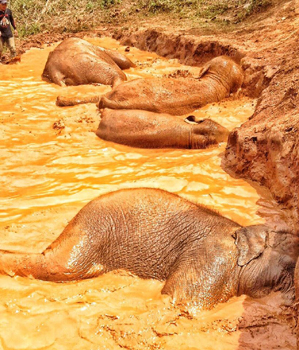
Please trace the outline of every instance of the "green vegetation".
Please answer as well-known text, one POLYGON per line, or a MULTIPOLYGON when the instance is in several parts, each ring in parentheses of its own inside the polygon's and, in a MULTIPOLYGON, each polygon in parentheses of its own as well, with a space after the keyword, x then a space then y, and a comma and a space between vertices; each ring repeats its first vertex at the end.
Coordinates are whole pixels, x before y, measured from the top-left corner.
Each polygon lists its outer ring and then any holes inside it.
POLYGON ((183 13, 189 10, 194 10, 194 16, 210 19, 218 15, 228 14, 232 12, 238 12, 237 17, 244 19, 246 17, 256 12, 259 12, 265 9, 272 4, 272 0, 189 0, 185 1, 175 0, 139 0, 139 4, 142 8, 146 8, 149 13, 157 13, 166 12, 183 13))
POLYGON ((237 17, 239 20, 240 21, 244 20, 245 18, 253 14, 253 13, 260 12, 272 5, 272 1, 270 0, 251 0, 245 8, 245 11, 241 11, 238 15, 237 17))
POLYGON ((19 35, 22 37, 38 33, 44 31, 51 30, 55 32, 61 32, 65 31, 76 32, 91 29, 96 25, 101 23, 101 19, 109 14, 108 12, 110 8, 119 4, 122 0, 66 0, 10 0, 10 6, 17 23, 19 35))
POLYGON ((17 22, 19 34, 22 37, 46 31, 59 32, 76 32, 93 29, 110 23, 129 26, 135 23, 137 19, 158 15, 177 16, 197 21, 201 19, 224 23, 237 23, 242 21, 254 13, 262 11, 272 4, 273 0, 188 0, 184 1, 178 0, 137 0, 133 1, 125 0, 11 0, 10 5, 17 22))

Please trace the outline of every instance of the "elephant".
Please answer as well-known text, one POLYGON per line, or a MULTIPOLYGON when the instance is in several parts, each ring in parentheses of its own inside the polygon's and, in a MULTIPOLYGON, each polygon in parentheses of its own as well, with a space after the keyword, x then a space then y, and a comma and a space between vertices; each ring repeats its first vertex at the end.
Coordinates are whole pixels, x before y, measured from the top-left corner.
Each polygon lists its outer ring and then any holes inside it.
POLYGON ((173 115, 183 115, 191 112, 209 103, 216 102, 221 100, 238 91, 242 85, 244 77, 241 67, 231 58, 227 56, 218 56, 207 62, 202 68, 197 78, 161 78, 157 77, 144 79, 140 78, 119 84, 104 96, 94 96, 82 99, 59 96, 56 102, 57 106, 72 106, 78 104, 96 102, 99 108, 122 109, 133 109, 146 110, 158 113, 165 113, 173 115))
POLYGON ((125 270, 143 279, 155 279, 165 282, 161 293, 169 295, 177 303, 195 303, 199 309, 210 309, 220 302, 224 302, 233 296, 244 294, 254 297, 261 297, 273 291, 282 291, 287 297, 294 292, 293 274, 298 254, 298 243, 294 243, 293 236, 285 232, 275 232, 263 225, 254 225, 245 227, 207 208, 164 190, 151 188, 136 188, 119 190, 102 195, 85 205, 69 223, 58 238, 41 253, 14 253, 0 250, 0 274, 16 275, 49 281, 60 282, 92 278, 113 270, 125 270))
POLYGON ((126 80, 126 75, 122 70, 136 65, 125 56, 116 51, 104 49, 93 45, 85 40, 73 37, 66 39, 55 48, 49 55, 44 69, 42 75, 42 79, 52 82, 61 86, 68 85, 73 85, 90 84, 95 83, 114 86, 126 80))
POLYGON ((104 109, 101 114, 101 120, 96 133, 101 139, 139 148, 178 148, 199 149, 214 145, 227 140, 229 131, 224 127, 210 119, 205 119, 198 122, 194 122, 194 117, 190 116, 184 120, 172 115, 164 114, 160 114, 152 112, 139 110, 118 110, 104 109))
POLYGON ((137 79, 119 84, 99 100, 98 108, 123 109, 137 109, 146 110, 158 113, 166 113, 174 115, 182 115, 193 111, 209 103, 216 102, 228 97, 232 93, 237 92, 242 85, 244 76, 241 67, 231 58, 227 56, 219 56, 211 60, 204 65, 198 78, 183 78, 179 79, 171 78, 161 78, 137 79))

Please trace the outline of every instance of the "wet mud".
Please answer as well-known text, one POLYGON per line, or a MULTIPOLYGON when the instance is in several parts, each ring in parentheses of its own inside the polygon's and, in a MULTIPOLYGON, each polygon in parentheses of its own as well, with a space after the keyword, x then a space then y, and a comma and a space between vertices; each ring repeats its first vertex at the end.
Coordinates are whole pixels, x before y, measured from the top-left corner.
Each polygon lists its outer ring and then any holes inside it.
MULTIPOLYGON (((0 216, 1 249, 24 252, 39 252, 46 248, 60 233, 73 216, 89 201, 101 194, 122 188, 141 187, 161 188, 178 194, 195 202, 206 205, 243 225, 262 223, 277 213, 274 202, 262 189, 229 175, 221 167, 226 143, 204 150, 140 149, 123 146, 101 140, 94 134, 101 117, 94 103, 64 108, 55 105, 57 95, 82 96, 107 93, 111 88, 107 86, 60 87, 41 80, 41 75, 49 53, 56 45, 42 49, 34 48, 24 54, 20 63, 0 67, 1 110, 0 115, 0 159, 1 163, 0 216)), ((0 276, 0 347, 4 349, 138 349, 295 349, 293 314, 279 293, 256 301, 241 295, 211 310, 199 313, 195 307, 174 305, 168 296, 160 295, 163 283, 153 280, 142 280, 123 271, 118 271, 93 279, 68 283, 46 282, 18 277, 0 276)), ((94 44, 126 53, 137 66, 125 71, 129 80, 139 77, 189 75, 197 76, 198 67, 184 66, 175 59, 171 60, 133 48, 125 52, 126 47, 109 38, 87 39, 94 44)), ((229 99, 209 105, 192 113, 197 118, 210 118, 231 130, 245 122, 254 112, 256 101, 251 98, 244 97, 238 100, 229 99)))

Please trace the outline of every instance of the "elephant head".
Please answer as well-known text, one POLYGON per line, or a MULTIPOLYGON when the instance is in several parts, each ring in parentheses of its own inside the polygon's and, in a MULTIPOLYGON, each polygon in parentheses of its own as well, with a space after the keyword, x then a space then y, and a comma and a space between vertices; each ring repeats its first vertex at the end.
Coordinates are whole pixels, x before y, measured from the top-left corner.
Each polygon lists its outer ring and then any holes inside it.
POLYGON ((237 295, 245 294, 254 297, 261 297, 266 295, 273 291, 280 291, 293 294, 294 278, 294 270, 298 253, 298 239, 288 232, 275 232, 263 225, 253 225, 255 226, 244 227, 236 231, 235 235, 236 241, 235 241, 238 251, 238 258, 237 263, 240 268, 238 291, 237 295))
POLYGON ((210 119, 204 119, 196 120, 196 117, 194 115, 190 115, 184 119, 185 122, 193 125, 191 135, 191 148, 204 148, 195 146, 198 142, 198 136, 201 137, 205 136, 207 141, 207 146, 210 144, 216 144, 227 141, 228 136, 230 131, 218 123, 210 119))
POLYGON ((221 83, 227 90, 232 93, 237 92, 240 87, 241 87, 243 83, 244 77, 241 67, 231 58, 227 56, 220 56, 214 58, 206 63, 202 68, 199 74, 198 79, 200 79, 206 76, 210 79, 215 79, 216 83, 221 83))
POLYGON ((226 141, 229 133, 227 129, 211 119, 204 119, 196 122, 194 116, 189 116, 184 121, 177 117, 171 115, 140 110, 116 110, 104 108, 101 112, 101 120, 96 132, 97 136, 104 140, 110 141, 134 147, 149 148, 185 148, 202 149, 220 142, 226 141))
POLYGON ((168 278, 162 292, 174 296, 176 301, 193 300, 199 309, 210 309, 220 302, 225 302, 233 296, 238 296, 244 294, 254 298, 259 298, 267 295, 272 291, 281 291, 287 299, 291 300, 294 296, 293 279, 294 270, 299 248, 298 239, 288 232, 274 232, 264 225, 255 225, 244 227, 232 226, 228 223, 229 230, 224 235, 225 227, 223 222, 219 231, 214 227, 213 234, 206 236, 204 246, 194 242, 190 256, 191 264, 184 255, 183 267, 179 266, 168 278))

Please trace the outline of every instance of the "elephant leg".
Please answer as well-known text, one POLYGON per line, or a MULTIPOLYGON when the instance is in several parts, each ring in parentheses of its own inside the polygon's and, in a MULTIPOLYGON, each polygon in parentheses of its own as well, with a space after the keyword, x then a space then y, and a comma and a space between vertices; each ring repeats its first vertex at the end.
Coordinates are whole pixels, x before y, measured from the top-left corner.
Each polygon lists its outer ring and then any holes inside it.
POLYGON ((19 276, 36 278, 36 274, 33 270, 33 266, 40 266, 40 270, 44 272, 44 256, 41 254, 29 254, 15 253, 4 251, 0 251, 0 274, 6 274, 10 276, 18 275, 19 276))
POLYGON ((24 277, 29 277, 42 280, 59 282, 76 280, 96 277, 104 272, 103 266, 99 264, 86 264, 78 259, 71 260, 72 256, 66 254, 66 256, 57 255, 52 252, 46 252, 39 254, 29 254, 15 253, 0 251, 0 274, 4 274, 12 276, 16 275, 24 277))
POLYGON ((178 301, 186 299, 192 299, 191 295, 196 295, 196 289, 200 286, 197 286, 198 277, 197 272, 193 266, 187 266, 183 267, 181 266, 174 271, 173 271, 167 279, 165 284, 161 292, 163 294, 167 294, 171 296, 175 300, 173 301, 178 301))
POLYGON ((91 248, 90 239, 80 227, 70 223, 64 230, 62 234, 46 249, 41 253, 32 254, 14 253, 4 251, 0 251, 0 273, 11 275, 17 275, 25 277, 32 277, 38 279, 58 282, 76 280, 89 278, 97 276, 104 272, 104 267, 97 259, 97 250, 91 248))
POLYGON ((99 96, 97 95, 95 96, 79 98, 70 97, 58 96, 56 100, 56 105, 62 107, 70 106, 74 106, 80 104, 94 103, 98 103, 99 99, 99 96))
POLYGON ((113 88, 119 85, 124 82, 124 79, 120 78, 122 77, 116 76, 112 83, 112 88, 113 88))
MULTIPOLYGON (((101 96, 103 97, 99 98, 99 102, 97 103, 97 107, 100 109, 108 108, 111 109, 133 109, 129 106, 127 106, 122 103, 119 103, 119 101, 114 101, 110 99, 106 96, 101 96)), ((139 109, 141 109, 140 107, 139 109)))
POLYGON ((220 302, 226 302, 231 297, 236 294, 236 282, 233 278, 237 278, 232 268, 229 272, 227 269, 228 265, 220 266, 216 259, 215 261, 217 265, 208 263, 196 264, 192 258, 189 263, 182 264, 174 271, 170 275, 167 279, 164 287, 162 290, 162 294, 167 294, 173 297, 174 301, 179 302, 186 300, 194 301, 194 303, 198 309, 203 309, 207 310, 212 308, 220 302))

